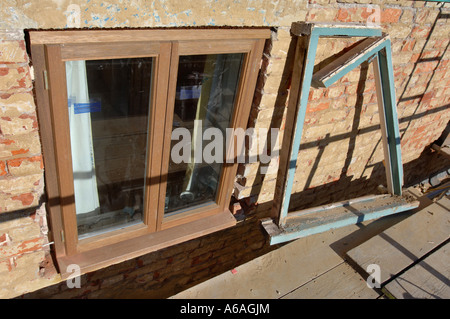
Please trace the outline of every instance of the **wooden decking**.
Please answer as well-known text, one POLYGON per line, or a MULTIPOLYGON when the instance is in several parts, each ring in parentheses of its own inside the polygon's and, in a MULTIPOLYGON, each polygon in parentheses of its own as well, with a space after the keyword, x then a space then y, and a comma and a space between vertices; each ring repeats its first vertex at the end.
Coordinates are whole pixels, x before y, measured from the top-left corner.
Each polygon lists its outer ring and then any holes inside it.
POLYGON ((450 196, 446 196, 428 205, 399 223, 391 227, 351 250, 347 253, 348 261, 359 270, 364 272, 371 263, 380 266, 380 279, 382 291, 388 297, 401 299, 406 298, 450 298, 450 253, 449 249, 450 221, 450 196))
POLYGON ((434 202, 415 189, 408 189, 406 193, 419 200, 420 206, 412 211, 391 215, 374 221, 348 226, 298 239, 236 268, 233 272, 227 272, 171 297, 173 298, 233 298, 329 299, 423 298, 449 298, 449 270, 450 199, 446 197, 434 202), (370 264, 377 264, 380 268, 381 288, 372 288, 368 286, 366 280, 369 275, 367 271, 370 264))

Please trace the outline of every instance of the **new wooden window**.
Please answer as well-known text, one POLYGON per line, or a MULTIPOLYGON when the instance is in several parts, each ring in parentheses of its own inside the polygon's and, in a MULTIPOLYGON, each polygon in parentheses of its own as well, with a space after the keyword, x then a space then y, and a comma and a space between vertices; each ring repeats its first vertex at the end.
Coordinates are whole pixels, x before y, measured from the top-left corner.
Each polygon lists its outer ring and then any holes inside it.
MULTIPOLYGON (((56 254, 61 273, 65 276, 67 264, 78 264, 86 272, 234 225, 235 220, 228 210, 237 163, 178 162, 173 160, 171 152, 176 141, 172 141, 172 131, 178 128, 188 129, 192 137, 192 153, 197 152, 195 138, 207 129, 246 128, 250 108, 265 41, 269 36, 269 29, 165 29, 154 30, 50 31, 29 31, 32 59, 36 75, 35 85, 45 164, 46 188, 56 254)), ((224 158, 230 150, 229 145, 224 145, 224 158)))

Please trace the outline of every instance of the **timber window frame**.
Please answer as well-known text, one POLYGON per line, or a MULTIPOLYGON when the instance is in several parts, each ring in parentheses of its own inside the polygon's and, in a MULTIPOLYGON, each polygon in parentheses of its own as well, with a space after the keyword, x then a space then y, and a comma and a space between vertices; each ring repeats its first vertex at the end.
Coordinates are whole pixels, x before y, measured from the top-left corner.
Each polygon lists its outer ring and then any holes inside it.
MULTIPOLYGON (((246 128, 265 42, 270 36, 270 30, 266 28, 244 28, 240 29, 183 29, 111 30, 45 31, 28 31, 32 60, 35 71, 35 90, 44 158, 47 201, 50 215, 52 239, 54 243, 56 259, 63 278, 68 277, 67 264, 79 264, 82 274, 156 250, 235 225, 236 221, 228 209, 238 163, 224 163, 221 174, 215 203, 201 206, 173 216, 164 217, 165 179, 167 175, 176 89, 178 64, 181 55, 191 55, 242 53, 244 57, 242 63, 230 126, 234 128, 246 128), (146 190, 145 194, 143 224, 135 225, 87 238, 78 238, 71 162, 70 141, 67 114, 67 97, 64 61, 75 60, 131 58, 136 57, 154 57, 154 63, 147 149, 153 160, 147 160, 146 175, 146 190)), ((226 152, 232 151, 227 144, 226 152)))

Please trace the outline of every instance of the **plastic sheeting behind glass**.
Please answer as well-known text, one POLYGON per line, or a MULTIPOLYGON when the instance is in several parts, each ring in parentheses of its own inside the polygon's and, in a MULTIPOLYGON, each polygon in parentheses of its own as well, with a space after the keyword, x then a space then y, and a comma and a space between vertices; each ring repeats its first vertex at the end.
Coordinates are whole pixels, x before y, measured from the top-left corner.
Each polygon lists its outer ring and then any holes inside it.
POLYGON ((132 58, 126 59, 91 60, 87 61, 66 61, 66 75, 73 170, 76 211, 79 237, 86 237, 142 222, 146 169, 146 152, 148 125, 148 118, 151 96, 152 58, 132 58))

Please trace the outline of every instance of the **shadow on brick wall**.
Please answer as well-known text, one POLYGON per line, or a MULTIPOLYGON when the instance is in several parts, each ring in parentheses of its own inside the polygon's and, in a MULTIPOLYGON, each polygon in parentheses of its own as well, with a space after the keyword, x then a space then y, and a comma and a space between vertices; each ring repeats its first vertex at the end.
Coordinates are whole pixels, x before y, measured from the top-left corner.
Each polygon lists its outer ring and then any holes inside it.
MULTIPOLYGON (((417 59, 414 64, 413 68, 408 77, 406 81, 406 84, 402 92, 397 99, 398 103, 408 101, 417 100, 417 105, 409 119, 403 122, 408 122, 401 135, 401 140, 403 140, 406 132, 409 128, 411 124, 413 119, 416 119, 423 115, 418 114, 419 109, 423 103, 428 103, 433 96, 433 91, 430 92, 431 94, 426 93, 430 87, 430 85, 436 73, 436 71, 444 60, 444 57, 448 49, 450 42, 448 42, 445 48, 440 56, 427 58, 428 57, 424 57, 425 50, 436 28, 437 24, 440 20, 444 21, 449 18, 450 18, 450 14, 444 13, 440 11, 433 23, 431 28, 423 45, 417 59), (428 81, 423 92, 415 95, 410 96, 406 96, 407 92, 410 87, 411 81, 414 75, 416 70, 424 63, 428 63, 431 62, 437 62, 435 66, 432 70, 431 76, 428 81)), ((449 105, 446 105, 445 108, 449 108, 449 105)))

